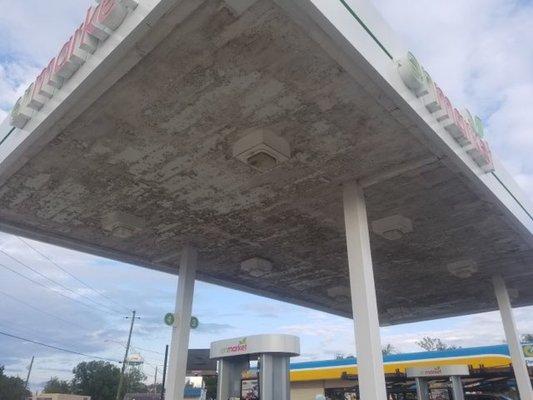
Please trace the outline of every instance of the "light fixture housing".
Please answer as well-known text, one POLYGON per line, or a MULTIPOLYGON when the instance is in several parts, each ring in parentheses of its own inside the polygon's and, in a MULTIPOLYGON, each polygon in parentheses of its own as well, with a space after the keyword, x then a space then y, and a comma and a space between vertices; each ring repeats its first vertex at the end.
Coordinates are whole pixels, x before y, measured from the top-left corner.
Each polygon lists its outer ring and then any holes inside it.
POLYGON ((343 303, 348 302, 350 301, 351 293, 349 288, 345 286, 335 286, 327 289, 327 292, 328 296, 334 299, 338 302, 343 303))
POLYGON ((280 163, 286 161, 290 158, 290 145, 285 139, 267 130, 259 129, 251 132, 247 134, 239 140, 233 146, 233 156, 243 162, 255 169, 262 172, 270 170, 280 163))
POLYGON ((447 265, 447 268, 451 275, 463 279, 469 278, 473 275, 478 272, 478 268, 475 262, 471 260, 460 260, 447 265))
POLYGON ((413 228, 412 221, 408 218, 401 215, 395 215, 376 220, 371 223, 372 231, 376 234, 388 240, 397 240, 402 238, 406 233, 412 232, 413 228))
POLYGON ((141 218, 119 211, 114 211, 105 215, 102 221, 102 228, 113 236, 122 239, 127 239, 141 232, 144 227, 144 222, 141 218))
POLYGON ((258 257, 254 257, 241 262, 241 270, 246 273, 253 277, 260 277, 265 275, 272 271, 272 263, 268 260, 258 257))

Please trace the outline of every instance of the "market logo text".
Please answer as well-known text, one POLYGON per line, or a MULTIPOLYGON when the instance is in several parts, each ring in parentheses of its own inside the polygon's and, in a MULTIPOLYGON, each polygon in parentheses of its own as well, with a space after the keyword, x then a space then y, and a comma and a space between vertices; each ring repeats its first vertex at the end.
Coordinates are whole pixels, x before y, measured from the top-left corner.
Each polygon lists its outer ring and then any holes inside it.
POLYGON ((105 41, 122 23, 128 14, 129 10, 134 10, 138 3, 134 0, 98 0, 99 4, 88 9, 85 20, 69 39, 62 47, 57 56, 52 59, 36 79, 27 89, 23 95, 16 103, 11 113, 11 125, 17 128, 22 129, 37 111, 42 108, 87 60, 97 49, 99 42, 105 41))
POLYGON ((441 88, 433 82, 432 78, 418 62, 410 51, 403 59, 396 61, 396 65, 403 82, 423 103, 426 108, 484 172, 490 172, 494 170, 491 152, 488 144, 484 138, 484 130, 482 122, 479 117, 473 115, 467 110, 460 112, 452 104, 441 88))
POLYGON ((230 353, 234 353, 243 352, 247 350, 247 339, 246 337, 244 338, 239 340, 237 344, 228 346, 223 349, 222 353, 226 354, 230 353))

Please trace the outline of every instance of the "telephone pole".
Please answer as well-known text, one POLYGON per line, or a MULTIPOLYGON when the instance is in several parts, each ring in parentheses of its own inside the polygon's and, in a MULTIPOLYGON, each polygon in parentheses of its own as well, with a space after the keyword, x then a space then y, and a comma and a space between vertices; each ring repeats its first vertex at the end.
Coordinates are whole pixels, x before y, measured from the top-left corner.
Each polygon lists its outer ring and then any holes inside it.
POLYGON ((127 343, 124 358, 122 364, 122 366, 120 378, 116 396, 116 400, 120 400, 121 393, 123 388, 124 382, 125 369, 127 364, 127 358, 128 356, 131 339, 134 323, 135 319, 140 319, 140 317, 136 317, 136 312, 134 309, 132 312, 132 316, 130 317, 125 317, 126 319, 131 318, 131 322, 130 327, 127 343))
POLYGON ((34 356, 33 355, 30 364, 28 368, 28 371, 25 383, 25 389, 27 389, 28 388, 29 380, 33 365, 34 360, 34 356))
POLYGON ((157 379, 158 367, 156 364, 155 368, 154 383, 153 387, 154 393, 155 394, 157 394, 157 379))
POLYGON ((166 374, 168 359, 168 353, 169 347, 167 344, 165 348, 164 359, 163 369, 162 382, 162 388, 160 400, 165 400, 165 386, 166 374))

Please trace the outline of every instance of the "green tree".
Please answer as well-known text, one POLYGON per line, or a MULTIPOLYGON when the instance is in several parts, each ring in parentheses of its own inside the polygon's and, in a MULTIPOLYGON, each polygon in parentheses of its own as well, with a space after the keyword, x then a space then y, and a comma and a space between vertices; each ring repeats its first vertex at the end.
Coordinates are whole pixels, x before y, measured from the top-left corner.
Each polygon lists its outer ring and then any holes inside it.
POLYGON ((124 382, 125 393, 148 393, 148 387, 143 383, 146 379, 146 375, 138 368, 132 368, 126 372, 125 377, 125 384, 124 382))
MULTIPOLYGON (((75 367, 73 371, 74 377, 72 381, 72 389, 75 394, 90 396, 92 400, 114 400, 117 393, 120 376, 120 369, 111 363, 102 361, 93 361, 89 362, 82 362, 75 367)), ((122 399, 127 392, 134 393, 148 393, 147 386, 142 382, 147 378, 139 368, 131 368, 125 375, 125 382, 123 392, 119 395, 122 399)))
POLYGON ((438 338, 425 337, 415 343, 418 345, 418 346, 427 351, 433 351, 454 350, 461 347, 446 344, 442 340, 438 338))
POLYGON ((146 387, 146 392, 149 393, 154 393, 161 394, 162 390, 162 385, 161 383, 157 383, 154 387, 154 384, 151 384, 146 387))
POLYGON ((529 343, 533 343, 533 334, 524 334, 522 335, 521 336, 521 343, 524 344, 529 343))
POLYGON ((385 356, 398 353, 397 349, 392 345, 390 344, 386 344, 386 345, 382 347, 382 352, 383 356, 385 356))
POLYGON ((72 381, 73 391, 76 394, 91 396, 91 400, 114 400, 116 395, 120 374, 120 369, 111 363, 103 361, 92 361, 88 362, 80 362, 73 370, 74 377, 72 381))
POLYGON ((4 366, 0 366, 0 400, 19 400, 28 396, 31 396, 31 392, 25 388, 25 382, 21 378, 17 377, 12 377, 4 375, 4 366))
POLYGON ((217 393, 217 376, 206 376, 205 378, 204 376, 204 380, 206 391, 206 398, 209 400, 216 399, 217 393))
POLYGON ((72 393, 72 388, 71 383, 65 380, 61 380, 57 377, 51 377, 49 381, 47 381, 43 389, 43 393, 55 393, 68 394, 72 393))

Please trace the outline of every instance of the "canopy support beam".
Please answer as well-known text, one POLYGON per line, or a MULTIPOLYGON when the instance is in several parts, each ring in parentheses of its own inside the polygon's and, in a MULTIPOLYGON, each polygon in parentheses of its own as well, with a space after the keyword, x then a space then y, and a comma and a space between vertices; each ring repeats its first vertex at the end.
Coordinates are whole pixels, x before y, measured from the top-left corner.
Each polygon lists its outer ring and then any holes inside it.
POLYGON ((369 231, 364 194, 357 182, 344 185, 343 197, 350 284, 351 298, 354 320, 360 396, 361 400, 386 400, 386 389, 383 364, 377 304, 370 244, 369 231))
POLYGON ((512 309, 510 298, 506 286, 505 282, 501 276, 495 276, 493 279, 494 290, 498 304, 502 320, 506 338, 509 348, 514 372, 521 400, 533 400, 533 392, 524 355, 512 309))
POLYGON ((197 253, 195 249, 189 246, 185 246, 181 253, 175 310, 175 321, 172 330, 172 335, 169 362, 168 387, 165 398, 168 400, 183 400, 185 384, 188 352, 190 331, 190 325, 197 261, 197 253))

